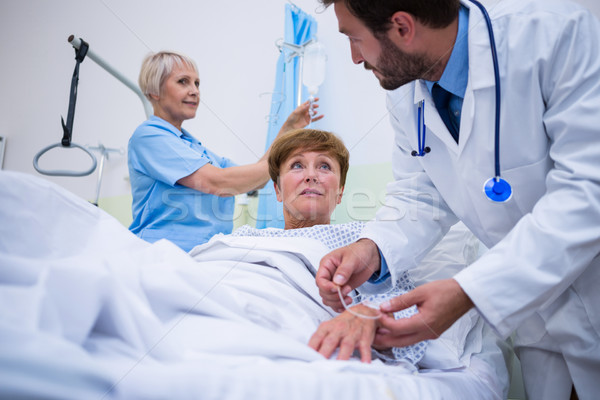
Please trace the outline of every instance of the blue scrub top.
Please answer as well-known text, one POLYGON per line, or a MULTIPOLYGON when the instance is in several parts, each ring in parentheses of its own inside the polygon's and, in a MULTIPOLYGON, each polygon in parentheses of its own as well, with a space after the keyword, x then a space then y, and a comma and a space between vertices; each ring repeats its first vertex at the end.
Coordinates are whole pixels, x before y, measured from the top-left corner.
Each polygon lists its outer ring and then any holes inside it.
POLYGON ((177 184, 178 180, 191 174, 209 162, 217 167, 224 168, 236 165, 228 159, 218 156, 206 148, 185 130, 180 131, 171 124, 156 116, 152 116, 135 130, 128 143, 128 163, 133 199, 132 207, 133 221, 129 229, 140 237, 150 242, 165 238, 187 251, 197 245, 205 242, 218 233, 231 233, 235 198, 211 195, 177 184))

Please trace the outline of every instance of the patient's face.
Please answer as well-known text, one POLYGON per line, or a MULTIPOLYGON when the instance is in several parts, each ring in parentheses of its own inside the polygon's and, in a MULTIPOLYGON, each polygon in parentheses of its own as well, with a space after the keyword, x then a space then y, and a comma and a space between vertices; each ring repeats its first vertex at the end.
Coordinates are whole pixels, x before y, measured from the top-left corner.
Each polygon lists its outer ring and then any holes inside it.
POLYGON ((340 188, 340 166, 337 160, 326 153, 309 151, 305 152, 299 151, 284 161, 280 168, 279 185, 275 184, 275 188, 278 201, 283 202, 283 208, 285 223, 285 229, 290 229, 330 223, 330 217, 336 207, 341 201, 343 188, 340 188))

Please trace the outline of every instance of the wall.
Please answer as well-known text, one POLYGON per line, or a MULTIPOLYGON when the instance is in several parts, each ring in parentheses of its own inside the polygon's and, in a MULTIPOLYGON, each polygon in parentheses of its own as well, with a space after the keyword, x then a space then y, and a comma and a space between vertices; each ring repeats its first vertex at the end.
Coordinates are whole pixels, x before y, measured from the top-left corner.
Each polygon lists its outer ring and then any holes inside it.
MULTIPOLYGON (((66 39, 72 33, 86 40, 93 51, 135 82, 142 58, 151 50, 174 49, 188 54, 196 60, 200 68, 202 102, 197 117, 183 125, 210 148, 243 164, 253 162, 263 154, 267 127, 266 119, 270 106, 270 93, 274 86, 274 72, 278 51, 274 43, 283 36, 284 0, 225 1, 143 0, 0 0, 0 53, 2 60, 0 78, 0 135, 6 138, 4 169, 37 174, 32 165, 33 156, 44 146, 60 141, 62 134, 59 117, 67 115, 71 75, 75 64, 73 49, 66 39)), ((351 150, 351 163, 355 165, 390 162, 391 145, 392 137, 385 108, 384 93, 372 75, 350 62, 347 39, 338 32, 333 9, 322 10, 316 0, 295 0, 296 4, 314 16, 319 24, 319 37, 328 50, 328 73, 320 92, 322 111, 327 117, 314 126, 338 132, 351 150)), ((88 58, 81 66, 73 141, 80 144, 126 150, 128 137, 145 116, 141 102, 136 95, 88 58)), ((101 197, 129 195, 125 155, 113 154, 105 165, 101 197)), ((78 178, 52 177, 47 178, 88 199, 96 198, 97 172, 87 177, 78 178)), ((40 161, 47 168, 73 167, 85 169, 87 160, 72 150, 60 150, 40 161)), ((578 0, 599 15, 600 5, 596 0, 578 0)), ((498 0, 486 0, 490 7, 498 0)))
MULTIPOLYGON (((173 49, 184 52, 196 60, 200 70, 202 102, 196 119, 184 122, 184 126, 218 154, 226 155, 241 164, 254 162, 263 154, 278 50, 274 43, 283 36, 284 0, 269 0, 217 2, 173 0, 169 2, 154 0, 2 0, 0 11, 0 53, 3 59, 0 86, 4 94, 0 99, 0 136, 7 137, 4 169, 37 174, 32 165, 33 156, 46 145, 59 142, 63 135, 59 117, 67 115, 70 83, 75 63, 74 50, 66 40, 72 33, 88 42, 92 51, 136 83, 141 59, 151 50, 173 49)), ((372 163, 391 156, 372 151, 380 143, 389 143, 392 139, 385 111, 384 94, 372 76, 350 62, 347 41, 338 31, 333 10, 317 12, 318 4, 315 0, 297 0, 296 4, 314 16, 319 24, 319 36, 327 48, 329 57, 327 79, 321 90, 321 109, 327 118, 314 126, 337 131, 352 151, 352 163, 372 163)), ((145 116, 141 101, 135 94, 102 69, 88 57, 81 65, 73 139, 74 143, 125 150, 129 136, 145 116)), ((106 163, 102 182, 101 197, 121 196, 129 193, 126 156, 114 153, 106 163)), ((40 160, 40 165, 50 169, 68 168, 87 169, 88 160, 75 150, 57 149, 40 160)), ((86 177, 47 177, 88 200, 96 197, 97 172, 86 177)))

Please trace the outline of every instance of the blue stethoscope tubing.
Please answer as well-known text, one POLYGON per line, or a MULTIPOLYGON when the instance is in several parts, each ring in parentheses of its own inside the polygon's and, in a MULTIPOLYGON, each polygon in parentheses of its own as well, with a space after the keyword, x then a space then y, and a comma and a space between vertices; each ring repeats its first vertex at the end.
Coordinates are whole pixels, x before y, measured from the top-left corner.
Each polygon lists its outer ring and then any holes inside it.
POLYGON ((500 157, 500 124, 501 102, 501 92, 498 59, 494 35, 491 20, 486 9, 482 4, 475 0, 469 0, 481 10, 486 22, 489 35, 490 45, 493 63, 495 79, 495 106, 496 110, 495 121, 495 176, 486 181, 483 188, 484 192, 489 199, 495 202, 507 202, 512 196, 512 187, 507 181, 501 178, 500 157))
POLYGON ((424 100, 419 102, 418 109, 418 151, 414 151, 410 154, 413 156, 423 156, 431 151, 431 149, 425 145, 426 128, 424 116, 425 112, 425 104, 424 100))
MULTIPOLYGON (((487 11, 483 5, 475 0, 469 0, 480 9, 485 19, 489 35, 491 52, 494 70, 495 84, 495 150, 494 154, 495 160, 495 176, 485 181, 483 190, 487 198, 494 202, 507 202, 512 196, 512 188, 510 184, 501 177, 500 158, 500 126, 501 100, 500 77, 496 47, 491 20, 487 11)), ((419 151, 412 151, 412 156, 423 156, 430 152, 430 148, 425 146, 425 132, 426 128, 424 120, 424 101, 420 101, 418 108, 418 147, 419 151)))

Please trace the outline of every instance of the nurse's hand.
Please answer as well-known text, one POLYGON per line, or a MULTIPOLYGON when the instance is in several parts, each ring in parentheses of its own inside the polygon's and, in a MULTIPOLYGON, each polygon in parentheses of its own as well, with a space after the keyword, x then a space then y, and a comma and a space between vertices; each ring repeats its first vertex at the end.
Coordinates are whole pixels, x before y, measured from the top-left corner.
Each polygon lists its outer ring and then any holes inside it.
MULTIPOLYGON (((377 325, 377 319, 369 319, 361 318, 353 314, 346 310, 341 314, 330 320, 323 322, 312 336, 309 342, 309 346, 327 358, 331 357, 335 350, 339 348, 337 360, 348 360, 352 355, 355 349, 359 350, 361 361, 367 363, 371 363, 371 346, 373 342, 377 325)), ((377 310, 361 304, 351 307, 351 309, 360 315, 376 316, 381 313, 377 310)))
POLYGON ((279 134, 286 132, 293 129, 298 129, 303 128, 312 122, 318 121, 324 117, 324 115, 317 115, 319 105, 318 102, 319 98, 315 98, 314 102, 312 104, 312 108, 309 101, 305 102, 296 108, 288 117, 282 126, 280 130, 279 134))
POLYGON ((454 279, 445 279, 425 284, 403 295, 394 298, 384 303, 379 307, 384 314, 380 319, 380 328, 377 332, 374 343, 379 346, 392 347, 401 347, 411 345, 424 340, 437 338, 457 320, 475 305, 454 279), (411 317, 397 320, 385 313, 392 313, 407 308, 415 304, 419 312, 411 317))
POLYGON ((350 304, 352 300, 348 295, 353 289, 359 286, 370 278, 375 272, 379 271, 381 262, 379 251, 376 244, 371 239, 360 239, 360 240, 347 246, 334 250, 323 257, 316 275, 316 282, 324 304, 333 308, 337 312, 341 312, 345 310, 340 300, 337 288, 340 287, 346 304, 350 304))

